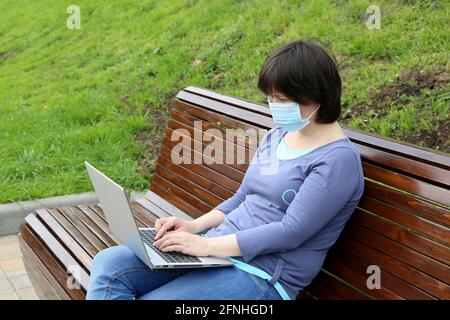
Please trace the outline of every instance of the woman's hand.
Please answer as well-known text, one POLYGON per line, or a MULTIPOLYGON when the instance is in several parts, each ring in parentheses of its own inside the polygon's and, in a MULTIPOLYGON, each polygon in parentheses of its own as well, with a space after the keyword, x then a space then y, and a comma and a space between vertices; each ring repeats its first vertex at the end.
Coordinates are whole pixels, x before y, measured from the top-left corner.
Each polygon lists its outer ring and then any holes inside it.
POLYGON ((154 242, 153 245, 160 250, 164 252, 176 251, 185 254, 195 256, 209 256, 209 238, 183 231, 178 232, 170 232, 165 235, 160 239, 154 242))
POLYGON ((197 232, 194 220, 192 221, 188 221, 175 216, 171 217, 167 217, 161 218, 156 220, 155 226, 157 233, 154 240, 158 240, 164 235, 168 232, 177 231, 185 231, 191 233, 195 233, 197 232))

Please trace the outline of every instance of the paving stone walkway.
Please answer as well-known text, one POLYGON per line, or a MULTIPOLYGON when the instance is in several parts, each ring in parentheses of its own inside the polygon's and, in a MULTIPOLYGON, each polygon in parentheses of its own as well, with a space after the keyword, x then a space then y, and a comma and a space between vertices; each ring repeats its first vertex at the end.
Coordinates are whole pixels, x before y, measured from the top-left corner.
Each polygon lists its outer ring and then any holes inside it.
POLYGON ((0 300, 37 300, 38 298, 27 275, 23 262, 18 239, 16 235, 0 236, 0 300))

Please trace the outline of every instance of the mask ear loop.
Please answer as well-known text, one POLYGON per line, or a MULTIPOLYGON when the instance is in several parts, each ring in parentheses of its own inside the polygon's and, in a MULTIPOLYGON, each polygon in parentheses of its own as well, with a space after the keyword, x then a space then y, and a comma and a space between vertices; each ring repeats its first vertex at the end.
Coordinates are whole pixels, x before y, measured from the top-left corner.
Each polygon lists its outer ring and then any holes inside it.
POLYGON ((312 116, 320 107, 320 105, 318 105, 318 107, 312 112, 314 113, 312 113, 308 116, 307 120, 309 120, 312 116))

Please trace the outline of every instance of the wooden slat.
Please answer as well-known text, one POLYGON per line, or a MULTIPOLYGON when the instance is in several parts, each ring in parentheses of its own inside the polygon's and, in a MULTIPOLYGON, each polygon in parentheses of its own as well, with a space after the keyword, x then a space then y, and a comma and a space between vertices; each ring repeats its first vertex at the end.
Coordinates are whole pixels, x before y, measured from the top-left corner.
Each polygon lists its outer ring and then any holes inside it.
POLYGON ((106 221, 101 218, 94 209, 92 209, 91 205, 81 205, 77 207, 86 214, 97 226, 103 230, 110 239, 111 243, 111 246, 117 245, 119 242, 116 236, 112 234, 112 233, 106 221))
MULTIPOLYGON (((57 291, 58 289, 54 287, 60 285, 54 280, 48 280, 44 274, 39 268, 34 260, 38 259, 31 248, 28 245, 19 232, 18 239, 20 244, 24 265, 28 276, 32 284, 34 289, 40 300, 61 300, 62 298, 58 295, 57 291)), ((68 298, 68 295, 64 292, 63 296, 68 298)))
POLYGON ((351 269, 340 262, 340 260, 332 259, 327 259, 324 264, 323 267, 326 271, 351 284, 359 290, 372 297, 376 299, 400 300, 404 300, 402 297, 390 291, 383 287, 379 289, 373 289, 371 290, 367 288, 366 279, 367 281, 367 275, 363 275, 351 269))
POLYGON ((432 222, 408 212, 389 205, 379 200, 367 196, 363 196, 358 205, 358 207, 398 224, 410 229, 427 237, 450 247, 450 238, 449 236, 450 232, 449 228, 436 223, 432 222))
MULTIPOLYGON (((33 231, 36 233, 45 245, 58 260, 65 268, 66 271, 75 266, 80 266, 77 262, 67 251, 63 246, 49 231, 37 218, 34 214, 29 214, 25 219, 25 220, 33 231)), ((80 267, 77 272, 73 273, 73 277, 84 289, 88 289, 89 278, 88 274, 80 267)), ((48 256, 43 260, 48 263, 50 262, 46 259, 50 259, 51 255, 45 248, 41 251, 48 256)), ((59 279, 59 282, 62 283, 62 280, 66 280, 68 275, 64 272, 59 279)), ((32 244, 35 250, 36 248, 38 241, 32 244)), ((72 291, 77 292, 74 290, 69 290, 71 295, 72 291)), ((28 237, 27 242, 30 242, 28 237)))
POLYGON ((153 182, 157 184, 159 188, 164 188, 169 194, 173 195, 172 198, 176 196, 178 198, 191 205, 195 208, 200 211, 200 214, 203 214, 211 210, 212 206, 202 200, 197 198, 185 190, 179 187, 170 181, 167 180, 159 175, 153 177, 153 182))
POLYGON ((190 170, 190 168, 175 164, 168 159, 162 156, 158 157, 158 165, 166 169, 177 176, 182 177, 190 181, 194 184, 202 188, 208 192, 213 195, 220 201, 231 197, 234 193, 224 188, 210 179, 207 178, 190 170))
POLYGON ((191 93, 221 102, 225 102, 229 105, 231 105, 248 110, 252 112, 260 114, 266 116, 271 116, 270 111, 268 107, 260 105, 250 101, 245 100, 241 98, 237 98, 227 95, 226 95, 206 89, 192 86, 188 86, 183 90, 191 93))
POLYGON ((201 121, 203 130, 212 129, 218 129, 224 132, 224 136, 227 137, 225 133, 225 129, 232 129, 234 133, 237 144, 244 146, 248 149, 252 150, 256 150, 258 146, 258 141, 260 141, 268 131, 267 129, 261 128, 245 122, 231 118, 221 114, 206 112, 200 107, 180 101, 175 101, 173 107, 172 118, 180 122, 190 126, 194 126, 194 121, 201 121))
POLYGON ((368 229, 353 223, 350 223, 345 229, 344 236, 348 234, 371 247, 378 248, 382 248, 384 253, 407 264, 424 273, 445 283, 450 284, 450 267, 425 255, 401 244, 396 241, 394 241, 368 229))
MULTIPOLYGON (((190 171, 194 172, 212 181, 233 193, 239 188, 240 183, 228 177, 223 174, 221 169, 225 167, 225 165, 220 165, 208 164, 204 163, 203 165, 193 164, 187 164, 187 160, 182 163, 175 165, 181 166, 185 168, 190 171)), ((164 157, 166 159, 170 159, 171 155, 170 150, 163 145, 161 148, 161 153, 160 157, 164 157)), ((239 173, 239 177, 242 179, 244 174, 239 173)))
POLYGON ((203 189, 202 187, 197 185, 193 183, 187 179, 172 172, 158 164, 155 171, 158 175, 164 178, 174 184, 185 190, 189 191, 190 194, 195 197, 212 206, 216 206, 225 200, 216 196, 208 190, 203 189))
POLYGON ((63 226, 67 232, 71 234, 77 241, 88 253, 93 258, 98 251, 98 249, 90 242, 89 242, 87 238, 72 224, 56 209, 47 209, 47 210, 59 224, 63 226))
POLYGON ((427 202, 405 193, 392 189, 380 184, 367 180, 365 182, 364 194, 378 200, 382 201, 387 204, 391 205, 433 222, 438 223, 446 227, 450 227, 450 210, 427 202))
POLYGON ((83 265, 86 271, 91 270, 92 258, 83 248, 53 217, 45 209, 39 209, 35 212, 48 227, 63 246, 72 253, 73 258, 77 260, 81 264, 79 265, 83 265))
POLYGON ((316 278, 315 278, 313 283, 304 290, 308 291, 311 294, 317 298, 321 300, 368 300, 372 299, 371 297, 363 294, 339 280, 333 277, 325 272, 321 270, 316 278))
POLYGON ((172 204, 176 206, 179 210, 181 210, 193 218, 196 218, 200 216, 206 212, 203 212, 199 209, 187 202, 179 198, 174 196, 170 191, 163 187, 162 187, 156 183, 153 182, 150 188, 151 191, 162 197, 166 199, 172 204))
POLYGON ((296 300, 314 301, 318 299, 308 292, 303 290, 299 292, 296 298, 296 300))
POLYGON ((107 232, 106 232, 91 220, 87 214, 82 210, 78 207, 74 206, 76 207, 68 207, 68 210, 72 211, 84 225, 84 226, 90 230, 92 234, 108 247, 115 245, 115 241, 109 236, 107 232))
POLYGON ((433 165, 434 167, 441 168, 448 170, 450 169, 450 157, 446 154, 436 150, 427 150, 422 147, 417 146, 404 141, 397 140, 387 137, 381 137, 371 133, 359 131, 354 129, 344 128, 345 133, 355 144, 368 146, 375 149, 387 151, 388 153, 399 155, 407 159, 411 159, 433 165))
POLYGON ((211 111, 223 114, 236 119, 246 119, 246 122, 259 126, 269 128, 275 127, 273 121, 271 117, 261 115, 251 111, 224 104, 215 100, 195 95, 185 91, 180 91, 177 95, 178 99, 200 106, 211 111))
POLYGON ((241 152, 245 150, 256 151, 258 143, 258 139, 262 138, 263 134, 260 129, 252 129, 246 132, 242 129, 227 128, 223 126, 219 120, 215 123, 206 122, 205 120, 197 118, 185 112, 180 112, 174 109, 172 112, 171 122, 176 126, 187 129, 191 134, 193 136, 200 129, 205 136, 215 132, 220 132, 221 139, 226 143, 232 145, 237 145, 241 152))
POLYGON ((93 203, 88 205, 88 207, 94 211, 99 217, 101 219, 106 223, 107 223, 107 221, 103 211, 103 209, 100 203, 93 203))
POLYGON ((80 218, 77 211, 73 211, 70 207, 66 207, 62 208, 58 208, 59 213, 73 225, 96 249, 98 251, 105 249, 109 246, 107 244, 99 238, 93 233, 91 229, 86 226, 80 218))
POLYGON ((430 181, 433 185, 441 184, 441 187, 446 188, 450 187, 450 170, 447 168, 441 168, 419 161, 411 159, 385 151, 376 149, 363 145, 359 144, 358 147, 362 157, 369 160, 379 166, 382 166, 398 172, 402 172, 411 174, 421 178, 426 181, 430 181))
POLYGON ((209 112, 198 106, 177 100, 173 104, 174 114, 178 113, 192 117, 191 119, 200 120, 206 124, 204 125, 216 128, 229 128, 245 132, 247 137, 253 138, 249 140, 247 138, 241 141, 244 146, 247 142, 249 144, 248 148, 252 150, 256 150, 258 141, 264 136, 267 131, 267 129, 253 125, 241 120, 234 119, 225 115, 209 112))
MULTIPOLYGON (((186 125, 180 123, 174 120, 169 120, 168 126, 171 130, 172 137, 190 137, 193 143, 197 142, 199 146, 202 145, 202 150, 207 150, 206 148, 214 148, 214 154, 223 159, 222 163, 227 163, 226 155, 228 155, 234 163, 249 163, 255 153, 255 150, 250 150, 242 146, 228 140, 224 139, 224 136, 220 130, 205 132, 200 131, 202 134, 195 134, 195 129, 186 125), (178 136, 174 136, 175 132, 178 132, 178 136)), ((202 152, 206 155, 206 151, 202 152)))
POLYGON ((169 214, 175 216, 183 217, 187 220, 191 220, 192 218, 181 210, 176 206, 170 202, 165 199, 161 197, 157 194, 151 191, 150 191, 145 194, 144 198, 149 201, 156 205, 169 214))
POLYGON ((399 226, 391 223, 372 214, 356 209, 351 218, 352 223, 355 223, 395 241, 445 264, 450 265, 450 249, 447 247, 417 234, 410 232, 406 229, 402 228, 399 226))
MULTIPOLYGON (((387 290, 405 299, 422 300, 433 300, 436 298, 416 287, 411 283, 402 279, 402 277, 397 274, 389 272, 383 265, 379 265, 381 272, 381 286, 387 290)), ((369 260, 366 256, 362 257, 357 255, 353 251, 351 252, 344 247, 338 245, 331 250, 330 249, 329 259, 338 261, 349 268, 362 275, 368 278, 369 274, 366 273, 369 266, 377 264, 379 260, 369 260)), ((355 242, 355 246, 359 243, 355 242)))
MULTIPOLYGON (((209 167, 222 172, 222 174, 240 183, 243 177, 247 166, 243 165, 240 169, 240 167, 236 165, 234 166, 238 168, 234 168, 227 164, 217 163, 211 158, 194 149, 190 149, 190 155, 183 154, 183 161, 185 161, 186 157, 191 161, 183 163, 191 163, 195 165, 199 165, 195 159, 203 159, 204 156, 207 160, 208 158, 208 163, 210 163, 209 167)), ((170 150, 178 144, 178 142, 170 141, 167 135, 163 145, 170 150)), ((206 161, 201 161, 204 163, 206 161)), ((168 129, 169 131, 172 129, 168 129)), ((182 144, 185 145, 185 143, 182 144)))
MULTIPOLYGON (((349 250, 355 254, 368 260, 376 262, 374 264, 378 265, 381 269, 396 275, 424 291, 440 299, 450 299, 450 287, 444 283, 427 275, 420 271, 407 265, 398 260, 383 253, 383 252, 368 246, 355 238, 346 236, 342 236, 336 244, 336 246, 346 248, 344 249, 349 250)), ((329 259, 332 261, 336 261, 336 259, 329 259)))
POLYGON ((424 197, 447 206, 450 206, 450 189, 446 189, 405 175, 364 162, 363 163, 364 176, 377 181, 401 190, 424 197))
POLYGON ((165 211, 158 206, 151 202, 147 199, 145 197, 143 198, 136 199, 136 202, 147 210, 159 217, 157 218, 171 217, 171 214, 165 211))
MULTIPOLYGON (((67 267, 62 267, 58 254, 60 250, 55 252, 52 247, 48 246, 48 241, 53 241, 48 239, 47 235, 48 231, 47 230, 43 231, 45 239, 42 238, 40 234, 36 232, 36 229, 41 229, 36 224, 34 229, 27 220, 27 225, 22 225, 20 229, 20 234, 24 241, 22 244, 25 249, 26 254, 29 254, 33 262, 44 275, 48 281, 52 284, 52 287, 61 299, 84 299, 84 291, 75 288, 71 290, 69 290, 66 285, 68 274, 66 273, 67 267)), ((31 214, 25 218, 32 217, 37 221, 33 214, 31 214)), ((32 220, 31 224, 35 225, 34 220, 32 220)))
MULTIPOLYGON (((306 289, 309 294, 315 297, 316 300, 334 300, 338 299, 339 295, 335 292, 332 291, 329 286, 324 286, 321 284, 316 280, 313 285, 312 285, 306 289)), ((340 298, 340 299, 345 300, 345 296, 344 298, 340 298)))
POLYGON ((189 150, 194 151, 194 155, 191 159, 191 162, 194 163, 200 164, 204 162, 214 163, 218 163, 223 164, 242 173, 245 173, 248 167, 248 162, 240 162, 226 163, 226 154, 218 148, 214 150, 216 158, 209 157, 205 151, 208 146, 208 144, 196 139, 193 139, 188 135, 178 132, 173 136, 182 138, 181 141, 176 141, 172 140, 173 135, 175 131, 172 128, 168 127, 165 133, 165 137, 164 146, 168 147, 171 151, 176 146, 184 146, 185 151, 189 150), (197 158, 194 157, 197 155, 197 158))
POLYGON ((145 208, 134 202, 132 202, 131 205, 132 211, 134 216, 138 218, 142 222, 145 227, 154 227, 155 221, 157 218, 157 216, 153 215, 146 210, 145 208))

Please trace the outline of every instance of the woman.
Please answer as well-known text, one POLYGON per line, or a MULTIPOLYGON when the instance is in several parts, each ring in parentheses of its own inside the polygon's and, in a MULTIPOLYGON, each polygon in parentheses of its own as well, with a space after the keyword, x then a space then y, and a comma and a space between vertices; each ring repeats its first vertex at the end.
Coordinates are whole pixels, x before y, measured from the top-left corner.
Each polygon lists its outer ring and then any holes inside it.
POLYGON ((295 299, 299 291, 311 282, 320 270, 329 248, 334 244, 362 196, 364 182, 359 152, 346 136, 337 121, 340 113, 341 81, 334 61, 326 51, 316 44, 306 41, 296 41, 280 47, 268 57, 260 73, 258 86, 268 97, 269 106, 276 126, 264 136, 239 188, 233 196, 206 214, 192 221, 186 221, 177 217, 157 219, 155 226, 158 231, 154 245, 164 252, 176 251, 195 256, 230 256, 234 266, 212 268, 151 270, 125 246, 112 247, 102 251, 94 257, 87 299, 240 299, 263 300, 295 299), (204 235, 197 234, 208 230, 204 235))

